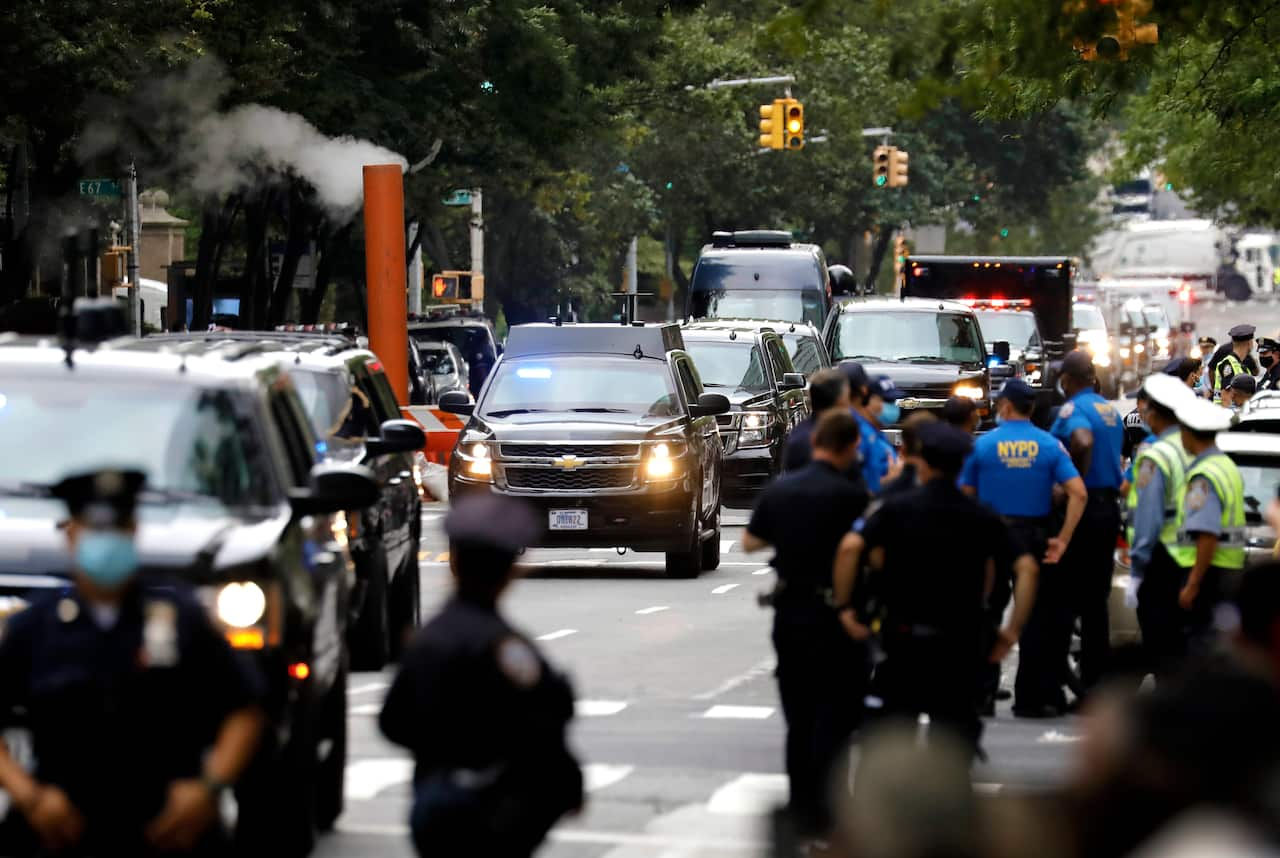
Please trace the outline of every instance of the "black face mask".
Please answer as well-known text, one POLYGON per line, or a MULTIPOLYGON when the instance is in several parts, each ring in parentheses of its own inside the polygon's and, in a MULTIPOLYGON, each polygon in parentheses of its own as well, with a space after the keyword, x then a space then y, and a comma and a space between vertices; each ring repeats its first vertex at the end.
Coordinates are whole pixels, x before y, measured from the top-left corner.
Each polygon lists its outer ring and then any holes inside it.
POLYGON ((1273 354, 1266 354, 1264 355, 1260 355, 1259 360, 1261 366, 1265 369, 1271 368, 1275 363, 1276 359, 1273 354))

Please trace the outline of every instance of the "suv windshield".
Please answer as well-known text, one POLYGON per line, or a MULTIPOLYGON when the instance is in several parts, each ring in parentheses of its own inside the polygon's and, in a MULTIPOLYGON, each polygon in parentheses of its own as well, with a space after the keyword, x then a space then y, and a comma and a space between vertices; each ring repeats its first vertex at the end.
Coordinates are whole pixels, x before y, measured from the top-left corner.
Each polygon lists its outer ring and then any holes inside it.
POLYGON ((7 450, 24 454, 0 457, 0 492, 24 485, 50 486, 68 475, 109 466, 143 471, 147 490, 219 501, 228 506, 262 503, 264 486, 253 434, 245 430, 228 392, 168 384, 164 395, 158 397, 154 380, 132 382, 102 377, 78 378, 67 375, 52 383, 48 378, 26 375, 0 379, 0 442, 7 450))
POLYGON ((1147 305, 1143 311, 1149 326, 1153 326, 1158 329, 1165 330, 1171 327, 1170 322, 1164 308, 1159 305, 1147 305))
POLYGON ((814 336, 795 333, 782 334, 796 371, 808 376, 822 368, 823 360, 819 341, 814 336))
POLYGON ((847 312, 840 317, 833 349, 833 359, 874 359, 891 361, 912 360, 924 362, 981 363, 985 355, 975 318, 967 314, 951 312, 856 312, 847 312))
POLYGON ((333 436, 344 422, 351 407, 351 389, 343 374, 338 372, 302 369, 296 366, 290 368, 290 374, 306 412, 318 437, 324 439, 333 436))
POLYGON ((1031 313, 1005 312, 997 310, 978 310, 976 312, 983 335, 988 343, 1007 341, 1012 348, 1021 350, 1033 345, 1038 345, 1035 317, 1031 313))
POLYGON ((749 341, 734 342, 686 341, 686 350, 693 358, 699 376, 707 388, 730 388, 755 393, 768 391, 770 387, 760 349, 749 341))
POLYGON ((823 303, 824 293, 813 289, 775 290, 752 288, 706 291, 699 289, 691 293, 691 315, 696 318, 745 318, 803 322, 820 327, 823 320, 823 303))
POLYGON ((1106 326, 1103 315, 1096 305, 1088 304, 1077 304, 1073 306, 1072 327, 1078 330, 1105 330, 1106 326))
POLYGON ((442 375, 452 373, 456 371, 453 360, 447 352, 435 350, 426 350, 421 353, 423 363, 427 370, 433 374, 442 375))
POLYGON ((492 417, 531 412, 631 413, 648 416, 677 416, 682 413, 667 369, 653 360, 602 358, 597 355, 576 355, 502 362, 491 380, 481 410, 482 415, 492 417))

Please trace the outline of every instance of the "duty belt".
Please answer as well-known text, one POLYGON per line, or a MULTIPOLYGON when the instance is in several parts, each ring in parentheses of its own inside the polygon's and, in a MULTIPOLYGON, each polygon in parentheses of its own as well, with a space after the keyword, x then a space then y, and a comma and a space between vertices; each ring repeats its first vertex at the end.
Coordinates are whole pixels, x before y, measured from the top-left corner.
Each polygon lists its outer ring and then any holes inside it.
MULTIPOLYGON (((1230 529, 1217 534, 1219 546, 1247 546, 1249 542, 1246 530, 1242 529, 1230 529)), ((1177 532, 1175 539, 1177 545, 1187 547, 1195 546, 1197 542, 1194 534, 1204 532, 1202 531, 1191 532, 1183 530, 1177 532)))

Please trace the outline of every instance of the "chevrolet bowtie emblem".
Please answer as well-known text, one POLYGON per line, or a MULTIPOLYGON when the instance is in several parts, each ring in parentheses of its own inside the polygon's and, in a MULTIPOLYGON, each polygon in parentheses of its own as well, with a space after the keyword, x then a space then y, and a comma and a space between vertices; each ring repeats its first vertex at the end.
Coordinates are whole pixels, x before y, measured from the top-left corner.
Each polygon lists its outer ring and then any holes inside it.
POLYGON ((568 469, 572 469, 584 464, 583 460, 571 454, 559 457, 553 460, 553 465, 557 467, 568 469))
POLYGON ((898 401, 899 409, 912 409, 918 407, 920 403, 916 398, 905 398, 898 401))

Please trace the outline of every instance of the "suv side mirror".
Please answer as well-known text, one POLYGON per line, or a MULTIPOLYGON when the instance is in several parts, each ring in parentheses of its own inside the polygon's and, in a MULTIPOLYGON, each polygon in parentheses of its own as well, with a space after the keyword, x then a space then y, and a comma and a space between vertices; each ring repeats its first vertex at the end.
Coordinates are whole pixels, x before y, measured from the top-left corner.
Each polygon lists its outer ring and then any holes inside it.
POLYGON ((320 463, 311 470, 309 488, 290 490, 291 505, 295 515, 323 515, 349 510, 360 510, 372 506, 379 500, 381 491, 372 471, 365 466, 320 463))
POLYGON ((806 381, 805 376, 801 373, 792 372, 794 373, 785 373, 778 388, 782 391, 788 391, 802 389, 806 386, 806 381))
POLYGON ((995 341, 993 344, 992 353, 1004 363, 1008 363, 1011 355, 1011 347, 1009 341, 995 341))
POLYGON ((448 413, 463 415, 471 415, 474 411, 475 404, 473 403, 469 394, 463 391, 451 391, 442 395, 439 400, 439 409, 448 413))
POLYGON ((713 416, 730 412, 731 405, 727 397, 721 394, 709 393, 704 393, 699 396, 698 403, 690 405, 690 414, 695 417, 713 416))
POLYGON ((380 437, 367 439, 365 445, 368 456, 375 457, 418 450, 423 448, 426 443, 425 433, 420 425, 409 419, 393 419, 382 423, 380 429, 380 437))

